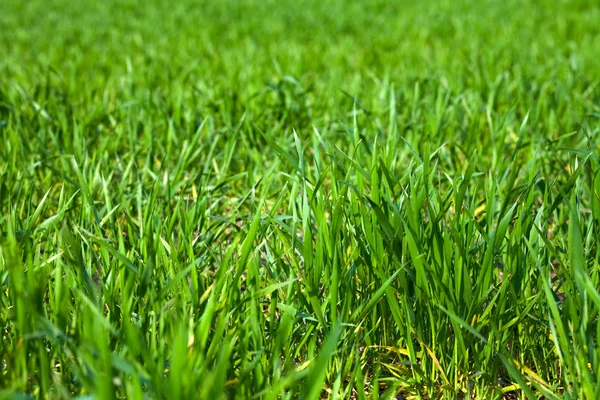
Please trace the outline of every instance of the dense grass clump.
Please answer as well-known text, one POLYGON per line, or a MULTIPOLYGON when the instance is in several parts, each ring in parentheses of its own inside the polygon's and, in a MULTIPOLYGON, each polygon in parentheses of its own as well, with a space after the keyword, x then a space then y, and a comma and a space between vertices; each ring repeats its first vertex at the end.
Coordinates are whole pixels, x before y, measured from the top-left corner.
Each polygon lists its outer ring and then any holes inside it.
POLYGON ((210 398, 600 398, 600 275, 600 5, 595 1, 427 1, 416 4, 388 1, 130 1, 2 0, 0 10, 0 398, 210 398))

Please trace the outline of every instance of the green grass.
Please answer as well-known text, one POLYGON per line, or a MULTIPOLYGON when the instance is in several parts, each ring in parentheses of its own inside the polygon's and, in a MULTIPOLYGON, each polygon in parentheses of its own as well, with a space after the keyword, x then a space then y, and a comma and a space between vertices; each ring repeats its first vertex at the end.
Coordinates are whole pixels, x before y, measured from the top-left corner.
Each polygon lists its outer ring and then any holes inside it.
POLYGON ((2 0, 0 10, 0 398, 211 398, 499 398, 600 399, 600 270, 600 5, 595 1, 424 1, 417 5, 388 1, 185 1, 179 2, 2 0))

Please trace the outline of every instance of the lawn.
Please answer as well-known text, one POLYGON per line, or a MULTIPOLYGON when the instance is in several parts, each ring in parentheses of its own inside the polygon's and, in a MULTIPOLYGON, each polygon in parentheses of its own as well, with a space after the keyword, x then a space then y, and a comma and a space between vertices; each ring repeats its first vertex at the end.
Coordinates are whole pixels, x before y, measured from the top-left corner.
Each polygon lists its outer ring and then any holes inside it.
POLYGON ((222 398, 443 399, 447 398, 600 399, 600 158, 600 3, 589 0, 424 1, 260 0, 182 1, 0 0, 0 399, 218 399, 222 398))

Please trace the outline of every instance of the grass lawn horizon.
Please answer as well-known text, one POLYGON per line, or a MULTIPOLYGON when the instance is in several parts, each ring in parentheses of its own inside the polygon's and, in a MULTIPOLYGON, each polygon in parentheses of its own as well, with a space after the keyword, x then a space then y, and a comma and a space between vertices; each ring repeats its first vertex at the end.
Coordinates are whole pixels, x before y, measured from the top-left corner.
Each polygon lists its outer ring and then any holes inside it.
POLYGON ((91 399, 342 398, 440 398, 600 399, 599 311, 600 159, 600 4, 594 1, 392 1, 240 0, 129 1, 3 0, 0 11, 0 399, 61 398, 91 399))

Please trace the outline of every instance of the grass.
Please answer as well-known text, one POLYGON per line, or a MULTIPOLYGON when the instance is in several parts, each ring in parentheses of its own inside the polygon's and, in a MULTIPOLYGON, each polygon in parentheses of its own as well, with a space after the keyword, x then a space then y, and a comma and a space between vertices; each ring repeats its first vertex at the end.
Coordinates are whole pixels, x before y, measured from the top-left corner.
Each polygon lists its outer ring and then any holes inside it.
POLYGON ((0 398, 171 398, 510 398, 600 398, 599 312, 600 164, 600 8, 595 1, 425 1, 417 5, 383 1, 189 1, 177 2, 4 0, 0 8, 0 398))

